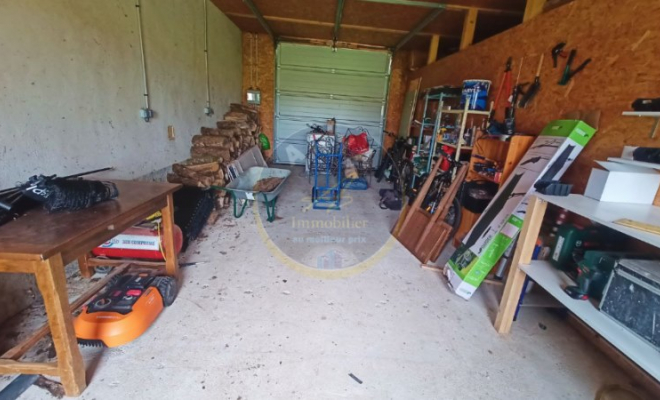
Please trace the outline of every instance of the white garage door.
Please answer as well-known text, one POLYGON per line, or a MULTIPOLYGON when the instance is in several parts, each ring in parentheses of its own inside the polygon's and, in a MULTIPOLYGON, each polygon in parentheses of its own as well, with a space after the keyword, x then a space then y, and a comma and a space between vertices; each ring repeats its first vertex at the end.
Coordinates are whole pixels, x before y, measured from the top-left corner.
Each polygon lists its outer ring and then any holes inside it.
MULTIPOLYGON (((307 124, 318 124, 324 127, 327 120, 333 118, 337 120, 336 134, 343 135, 348 128, 364 127, 374 140, 376 149, 380 152, 383 135, 383 127, 390 73, 391 56, 388 52, 346 49, 333 50, 327 47, 285 43, 280 43, 277 50, 276 100, 275 119, 275 159, 276 163, 295 164, 303 164, 307 150, 306 135, 309 130, 307 124)), ((381 159, 378 153, 376 160, 381 159)))

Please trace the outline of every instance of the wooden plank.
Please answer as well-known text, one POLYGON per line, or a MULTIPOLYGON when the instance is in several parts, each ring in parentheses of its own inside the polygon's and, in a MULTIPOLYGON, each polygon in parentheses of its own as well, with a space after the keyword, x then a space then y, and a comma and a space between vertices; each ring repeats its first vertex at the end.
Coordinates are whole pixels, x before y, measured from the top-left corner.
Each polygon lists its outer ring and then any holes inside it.
POLYGON ((178 258, 175 250, 174 237, 174 207, 172 194, 167 195, 167 205, 161 210, 162 214, 163 236, 163 244, 166 260, 166 273, 170 276, 177 277, 179 270, 178 258))
POLYGON ((136 259, 117 259, 95 258, 89 258, 87 261, 89 265, 93 267, 100 266, 118 267, 128 263, 129 264, 141 266, 146 267, 165 267, 165 261, 148 261, 136 259))
POLYGON ((59 376, 59 373, 57 363, 42 363, 22 362, 11 360, 0 360, 0 374, 6 374, 4 375, 15 374, 42 375, 59 376))
POLYGON ((90 254, 86 252, 86 254, 78 258, 79 269, 82 277, 90 279, 94 273, 94 269, 93 267, 89 265, 88 260, 90 258, 90 254))
POLYGON ((41 262, 37 262, 28 260, 6 260, 0 259, 0 272, 13 273, 34 273, 36 265, 37 265, 41 262))
POLYGON ((547 0, 527 0, 526 5, 525 11, 523 17, 523 22, 526 22, 536 17, 541 14, 544 10, 545 5, 547 0))
MULTIPOLYGON (((31 348, 50 332, 50 327, 47 322, 38 329, 32 335, 3 354, 0 359, 10 359, 17 360, 21 357, 31 348)), ((129 263, 124 263, 94 284, 74 301, 70 305, 69 307, 71 314, 83 305, 98 292, 115 276, 124 272, 130 265, 129 263)))
POLYGON ((656 225, 649 224, 625 218, 614 220, 613 223, 624 226, 655 234, 660 234, 660 226, 656 225))
POLYGON ((64 267, 61 256, 57 255, 44 261, 42 265, 36 269, 36 280, 44 301, 55 349, 57 354, 59 375, 67 396, 79 396, 86 387, 84 364, 78 346, 73 326, 71 313, 69 308, 64 267))
POLYGON ((464 22, 460 45, 460 51, 468 47, 473 43, 477 20, 478 14, 478 9, 474 8, 470 8, 466 11, 464 22))
POLYGON ((530 264, 547 205, 547 202, 541 200, 535 196, 531 196, 521 232, 508 275, 503 295, 495 323, 495 329, 501 334, 509 333, 518 303, 526 275, 518 266, 521 264, 530 264))
POLYGON ((432 35, 428 54, 427 61, 427 65, 432 63, 436 61, 437 59, 438 50, 440 41, 440 35, 432 35))
POLYGON ((468 165, 462 164, 458 173, 445 193, 428 225, 426 227, 421 237, 418 242, 414 253, 420 260, 424 264, 428 263, 431 259, 435 259, 445 245, 452 228, 444 221, 460 186, 463 182, 467 173, 468 165))

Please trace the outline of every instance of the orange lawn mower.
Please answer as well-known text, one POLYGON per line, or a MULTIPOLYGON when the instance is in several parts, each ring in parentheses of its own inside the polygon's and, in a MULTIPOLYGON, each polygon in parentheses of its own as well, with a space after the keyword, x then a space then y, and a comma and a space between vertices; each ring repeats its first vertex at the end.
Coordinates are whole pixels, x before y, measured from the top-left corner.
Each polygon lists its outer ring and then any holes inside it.
POLYGON ((177 292, 177 283, 173 277, 157 275, 157 271, 138 271, 118 275, 90 302, 85 306, 80 314, 74 319, 74 326, 76 337, 81 345, 101 347, 115 347, 125 344, 134 340, 144 333, 155 320, 165 307, 169 306, 174 302, 177 292))

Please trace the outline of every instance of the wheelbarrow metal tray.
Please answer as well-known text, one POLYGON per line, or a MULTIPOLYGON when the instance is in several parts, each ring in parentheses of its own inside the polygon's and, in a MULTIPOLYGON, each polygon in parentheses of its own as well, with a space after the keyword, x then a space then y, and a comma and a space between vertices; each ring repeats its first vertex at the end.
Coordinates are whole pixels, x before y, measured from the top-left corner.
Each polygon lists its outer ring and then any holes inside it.
POLYGON ((287 179, 290 175, 291 171, 284 169, 260 167, 255 166, 249 168, 238 176, 237 178, 225 186, 225 189, 230 190, 234 195, 236 199, 248 200, 269 201, 273 200, 280 194, 287 179), (283 179, 276 188, 269 192, 255 192, 253 189, 256 183, 260 180, 273 177, 283 179))

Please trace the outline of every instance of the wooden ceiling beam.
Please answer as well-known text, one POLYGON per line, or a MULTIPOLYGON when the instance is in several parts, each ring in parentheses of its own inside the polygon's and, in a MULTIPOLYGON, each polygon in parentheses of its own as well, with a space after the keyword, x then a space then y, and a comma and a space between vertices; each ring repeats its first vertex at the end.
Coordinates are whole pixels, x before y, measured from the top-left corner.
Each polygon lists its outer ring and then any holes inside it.
POLYGON ((274 43, 276 43, 277 39, 274 33, 261 13, 253 2, 252 0, 243 0, 243 1, 253 14, 253 15, 259 22, 269 35, 274 43))
POLYGON ((482 12, 505 15, 503 14, 512 15, 523 15, 523 12, 519 11, 484 7, 475 7, 453 4, 436 3, 423 1, 401 0, 360 0, 360 1, 380 3, 398 5, 413 6, 431 8, 443 8, 449 10, 464 11, 472 9, 476 9, 480 12, 482 12))
MULTIPOLYGON (((284 17, 272 16, 264 16, 265 21, 280 22, 328 27, 334 27, 334 23, 329 22, 308 20, 284 17)), ((346 29, 359 30, 379 33, 402 34, 408 33, 408 31, 398 29, 382 28, 359 25, 341 24, 342 29, 346 29)), ((254 19, 255 15, 240 13, 228 12, 224 14, 229 17, 244 18, 250 18, 254 19)), ((441 33, 442 37, 453 38, 459 38, 460 35, 441 33)), ((423 32, 417 32, 417 36, 432 36, 437 33, 423 32)))
POLYGON ((337 42, 342 19, 345 0, 338 0, 337 3, 337 11, 336 11, 334 27, 333 32, 333 42, 337 42))
POLYGON ((401 49, 404 45, 418 33, 431 22, 441 13, 444 11, 444 8, 435 8, 421 20, 418 23, 418 24, 399 41, 394 48, 394 51, 401 49))
POLYGON ((530 20, 541 14, 544 10, 545 5, 547 0, 527 0, 524 14, 523 18, 523 22, 530 20))
POLYGON ((430 44, 427 60, 427 65, 432 63, 436 61, 437 59, 438 50, 440 41, 440 35, 433 35, 430 44))
POLYGON ((472 45, 476 28, 476 24, 478 15, 478 10, 474 8, 467 10, 465 17, 463 28, 463 32, 461 38, 460 47, 460 51, 472 45))

